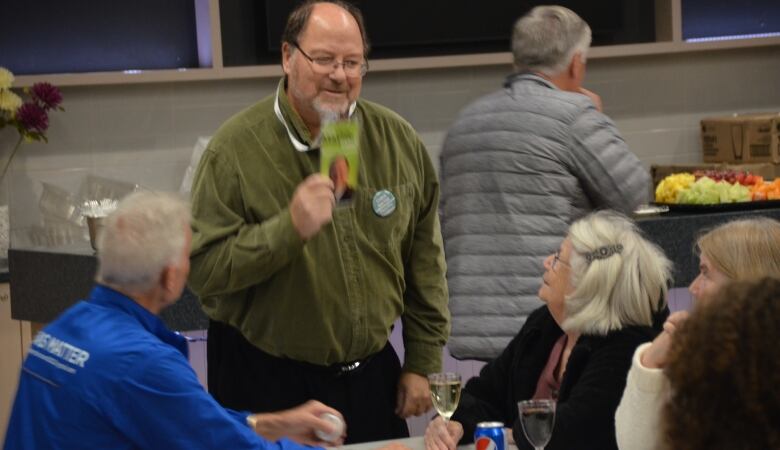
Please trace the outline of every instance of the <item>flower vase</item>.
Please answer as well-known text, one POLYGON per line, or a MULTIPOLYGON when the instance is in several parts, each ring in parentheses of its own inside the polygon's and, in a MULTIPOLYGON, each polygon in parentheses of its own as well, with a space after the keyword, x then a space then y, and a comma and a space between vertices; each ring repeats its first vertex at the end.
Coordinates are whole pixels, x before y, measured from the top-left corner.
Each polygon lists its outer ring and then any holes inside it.
POLYGON ((0 273, 4 273, 8 271, 8 252, 10 244, 10 191, 9 170, 13 157, 23 141, 21 137, 14 142, 10 140, 11 134, 5 134, 0 137, 0 273))
POLYGON ((0 183, 0 272, 6 272, 8 269, 8 253, 10 241, 10 220, 8 196, 8 192, 5 180, 1 180, 0 183))
POLYGON ((0 272, 8 268, 8 253, 10 241, 9 207, 6 203, 0 206, 0 272))

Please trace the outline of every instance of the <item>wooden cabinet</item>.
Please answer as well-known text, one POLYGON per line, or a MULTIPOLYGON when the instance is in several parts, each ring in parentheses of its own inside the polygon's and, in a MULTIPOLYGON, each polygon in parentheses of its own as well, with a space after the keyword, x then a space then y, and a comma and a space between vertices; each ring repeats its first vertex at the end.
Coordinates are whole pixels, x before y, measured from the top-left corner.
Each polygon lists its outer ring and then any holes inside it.
POLYGON ((12 405, 16 392, 21 364, 34 335, 42 328, 43 324, 15 320, 11 318, 10 285, 6 283, 0 283, 0 443, 4 442, 8 422, 12 405))
POLYGON ((19 372, 23 356, 30 341, 31 332, 30 322, 23 322, 11 319, 10 289, 8 283, 1 283, 0 288, 0 398, 0 443, 4 442, 6 429, 10 414, 10 410, 16 391, 19 372))

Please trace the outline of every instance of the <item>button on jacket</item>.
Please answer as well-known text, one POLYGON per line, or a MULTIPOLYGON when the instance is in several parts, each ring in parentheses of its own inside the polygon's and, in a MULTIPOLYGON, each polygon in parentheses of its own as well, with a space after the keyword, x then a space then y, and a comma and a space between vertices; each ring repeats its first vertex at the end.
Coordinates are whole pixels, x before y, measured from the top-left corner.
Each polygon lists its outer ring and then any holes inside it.
POLYGON ((107 287, 98 286, 93 289, 89 300, 80 302, 68 310, 35 337, 23 366, 18 389, 6 436, 4 449, 266 449, 295 450, 307 448, 286 439, 273 443, 263 440, 246 425, 246 414, 226 409, 218 405, 200 384, 187 359, 187 344, 184 338, 168 330, 161 320, 129 298, 107 287))

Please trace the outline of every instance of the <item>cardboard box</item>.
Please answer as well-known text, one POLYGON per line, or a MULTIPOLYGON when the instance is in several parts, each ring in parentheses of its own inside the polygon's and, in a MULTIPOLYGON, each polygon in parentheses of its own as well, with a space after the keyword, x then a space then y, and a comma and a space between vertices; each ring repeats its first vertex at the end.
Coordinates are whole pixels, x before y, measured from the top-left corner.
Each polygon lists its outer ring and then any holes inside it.
POLYGON ((765 162, 780 163, 780 147, 778 143, 778 136, 780 132, 780 113, 753 113, 729 116, 705 118, 701 120, 703 161, 709 163, 727 162, 731 163, 756 162, 765 162))
POLYGON ((687 172, 692 173, 696 170, 724 170, 745 171, 753 174, 762 176, 766 181, 770 181, 780 177, 780 164, 767 163, 747 164, 728 164, 722 163, 718 164, 712 163, 702 163, 698 164, 670 165, 651 165, 651 174, 653 182, 653 189, 657 186, 660 181, 667 176, 676 173, 687 172))

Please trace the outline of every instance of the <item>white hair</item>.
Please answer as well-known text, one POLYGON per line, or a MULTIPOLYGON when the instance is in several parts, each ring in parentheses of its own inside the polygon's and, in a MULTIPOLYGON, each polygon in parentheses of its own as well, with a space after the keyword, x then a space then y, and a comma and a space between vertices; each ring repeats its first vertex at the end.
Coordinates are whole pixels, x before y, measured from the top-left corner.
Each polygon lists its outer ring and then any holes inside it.
POLYGON ((598 211, 575 222, 570 228, 568 236, 572 246, 570 262, 573 291, 565 300, 566 318, 561 326, 565 330, 586 334, 605 335, 609 332, 631 325, 652 326, 654 314, 666 306, 667 285, 671 280, 671 263, 660 248, 643 237, 633 222, 624 216, 611 211, 598 211))
POLYGON ((189 226, 190 216, 189 205, 179 196, 169 193, 145 191, 130 194, 120 202, 116 210, 104 219, 104 225, 97 238, 98 258, 97 282, 119 287, 134 292, 145 292, 153 287, 165 267, 173 265, 178 265, 186 244, 186 230, 189 226))
POLYGON ((584 64, 591 41, 591 30, 587 23, 571 10, 561 6, 548 6, 536 7, 516 21, 513 32, 512 41, 512 48, 515 68, 519 72, 540 72, 549 76, 555 76, 566 70, 575 54, 579 52, 584 64))

